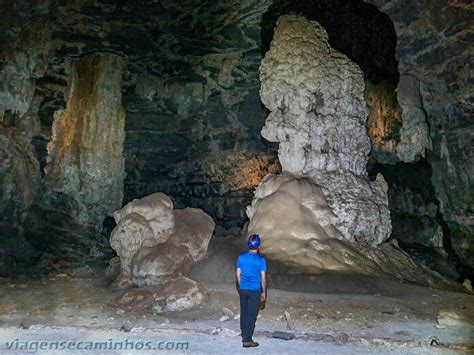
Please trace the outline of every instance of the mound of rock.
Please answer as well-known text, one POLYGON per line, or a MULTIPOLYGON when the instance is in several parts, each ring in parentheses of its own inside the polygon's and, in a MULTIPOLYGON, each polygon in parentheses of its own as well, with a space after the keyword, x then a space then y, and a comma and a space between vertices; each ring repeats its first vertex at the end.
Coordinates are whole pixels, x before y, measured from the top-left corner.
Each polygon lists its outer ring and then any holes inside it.
MULTIPOLYGON (((132 201, 114 214, 117 225, 111 235, 111 246, 117 253, 120 260, 120 272, 111 286, 117 288, 126 288, 132 286, 160 285, 173 278, 185 274, 193 263, 200 260, 206 254, 207 248, 215 226, 214 221, 200 209, 188 208, 181 210, 173 210, 173 204, 169 197, 161 193, 156 193, 141 199, 132 201)), ((110 266, 118 265, 115 259, 110 266)))
POLYGON ((394 244, 388 243, 375 247, 368 243, 348 241, 339 230, 338 219, 323 190, 311 177, 296 177, 289 173, 283 173, 276 176, 267 176, 256 191, 254 201, 247 211, 251 220, 248 227, 248 234, 259 233, 262 237, 261 252, 271 260, 279 262, 301 272, 311 274, 332 271, 383 276, 393 275, 398 278, 429 285, 435 284, 435 279, 427 276, 427 272, 418 266, 394 244))

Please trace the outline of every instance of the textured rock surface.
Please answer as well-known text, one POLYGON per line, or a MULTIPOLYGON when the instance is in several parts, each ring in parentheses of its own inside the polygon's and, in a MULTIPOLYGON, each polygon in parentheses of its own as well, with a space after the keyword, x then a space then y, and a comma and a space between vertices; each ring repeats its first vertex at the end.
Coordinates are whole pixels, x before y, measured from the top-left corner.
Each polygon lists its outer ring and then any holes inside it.
POLYGON ((162 193, 156 193, 141 199, 136 199, 128 203, 121 209, 114 212, 113 216, 118 226, 128 217, 131 216, 139 216, 146 221, 150 228, 149 232, 153 244, 167 241, 169 237, 175 230, 175 218, 173 212, 173 203, 169 197, 162 193))
MULTIPOLYGON (((397 251, 393 250, 383 256, 383 252, 368 246, 370 242, 365 242, 363 238, 365 234, 359 234, 355 231, 350 231, 355 243, 349 242, 337 229, 337 218, 326 198, 322 188, 309 177, 298 178, 286 173, 276 176, 270 176, 265 179, 256 191, 256 198, 248 211, 251 220, 248 229, 248 233, 259 233, 263 239, 261 249, 262 253, 270 259, 293 267, 302 272, 315 273, 326 271, 356 272, 360 273, 375 274, 385 271, 389 274, 394 274, 401 278, 411 279, 410 270, 414 265, 404 256, 397 256, 397 251), (400 259, 402 267, 399 271, 394 265, 397 263, 396 259, 400 259)), ((372 226, 383 225, 380 221, 373 221, 372 226)), ((359 220, 358 226, 363 226, 365 221, 359 220)), ((366 208, 371 209, 369 204, 366 208)))
MULTIPOLYGON (((271 46, 261 64, 261 89, 262 101, 271 111, 261 134, 268 139, 280 143, 279 158, 283 170, 297 174, 306 174, 320 187, 335 219, 323 222, 335 227, 346 240, 377 245, 389 238, 391 229, 385 182, 382 176, 370 183, 365 173, 370 144, 364 125, 367 113, 365 106, 363 76, 358 66, 346 57, 329 46, 326 31, 316 22, 311 22, 301 16, 290 15, 279 18, 271 46)), ((257 190, 253 205, 258 205, 258 200, 278 190, 280 185, 287 177, 267 179, 257 190)), ((309 189, 300 194, 307 193, 311 201, 313 192, 309 189)), ((249 211, 248 216, 253 218, 253 206, 249 211)))
POLYGON ((266 139, 279 143, 279 159, 283 170, 295 173, 305 173, 315 169, 329 171, 347 170, 357 175, 363 175, 370 147, 370 143, 364 126, 367 114, 363 93, 364 89, 363 73, 357 65, 341 53, 334 50, 329 46, 327 33, 318 22, 311 22, 301 16, 282 16, 278 22, 270 49, 262 61, 260 69, 261 88, 260 92, 262 101, 271 112, 266 121, 262 134, 266 139))
POLYGON ((29 111, 34 99, 36 84, 35 79, 42 77, 47 69, 48 63, 48 58, 54 46, 51 40, 51 26, 43 19, 27 24, 25 27, 15 26, 14 21, 10 22, 8 18, 3 18, 2 25, 0 25, 0 31, 2 38, 2 42, 8 43, 8 46, 3 46, 0 57, 0 61, 3 65, 0 68, 0 118, 7 111, 17 114, 20 119, 29 111))
POLYGON ((423 107, 420 94, 420 83, 414 76, 406 75, 402 75, 399 82, 396 90, 399 104, 402 111, 402 126, 400 130, 400 141, 397 145, 396 152, 401 161, 406 162, 411 162, 417 160, 421 157, 425 157, 425 150, 431 147, 431 141, 429 136, 428 125, 426 119, 426 113, 423 107))
POLYGON ((369 244, 374 246, 379 245, 389 238, 391 232, 390 213, 388 208, 387 185, 382 175, 379 173, 374 181, 369 181, 366 177, 356 176, 347 172, 323 172, 315 170, 309 174, 314 182, 320 186, 333 212, 337 217, 335 225, 337 229, 341 232, 345 239, 354 242, 369 244))
POLYGON ((113 54, 98 54, 71 62, 66 111, 56 113, 52 129, 52 136, 48 148, 48 164, 46 168, 47 193, 44 198, 53 205, 58 205, 63 210, 66 201, 66 210, 81 223, 101 226, 104 219, 122 204, 123 193, 124 165, 123 149, 125 113, 121 103, 121 84, 124 61, 118 56, 113 54))
POLYGON ((392 164, 399 162, 414 162, 426 156, 426 149, 431 148, 431 143, 426 116, 421 100, 419 82, 414 76, 405 75, 400 77, 398 85, 395 91, 389 83, 383 83, 367 90, 366 95, 369 112, 368 129, 372 145, 371 155, 376 158, 378 162, 392 164))
POLYGON ((378 162, 392 164, 399 162, 414 162, 426 156, 426 149, 431 148, 431 144, 425 112, 422 106, 418 80, 411 76, 402 76, 395 90, 390 83, 383 83, 367 90, 366 95, 369 111, 368 129, 372 144, 371 154, 378 162))
POLYGON ((173 211, 173 205, 169 197, 161 193, 156 193, 142 199, 132 201, 122 209, 114 213, 117 224, 111 235, 111 245, 117 253, 120 259, 120 272, 113 284, 113 287, 122 288, 133 286, 159 285, 176 276, 185 274, 191 265, 204 257, 215 226, 213 220, 201 210, 192 208, 173 211))
POLYGON ((0 158, 1 162, 0 173, 0 214, 13 216, 15 210, 22 210, 28 208, 34 201, 40 185, 41 176, 39 166, 30 138, 20 130, 18 128, 10 127, 9 128, 0 126, 0 158))
POLYGON ((182 276, 171 280, 164 285, 162 290, 154 294, 152 309, 154 313, 172 312, 188 310, 202 303, 205 298, 204 292, 201 287, 197 282, 186 277, 182 276))
POLYGON ((170 236, 167 242, 158 244, 156 246, 142 249, 138 252, 132 270, 132 283, 139 286, 160 284, 172 277, 187 273, 192 264, 200 260, 205 256, 210 239, 212 236, 215 225, 212 219, 200 209, 190 208, 174 211, 176 227, 175 228, 175 233, 170 236))
MULTIPOLYGON (((439 205, 434 217, 426 215, 417 223, 419 215, 410 215, 410 209, 396 212, 405 217, 392 220, 396 231, 407 225, 424 225, 409 234, 423 242, 442 226, 445 252, 460 265, 472 265, 472 177, 472 108, 472 83, 469 79, 472 6, 469 2, 376 0, 367 1, 379 7, 356 0, 311 0, 236 1, 217 2, 208 0, 140 2, 138 12, 136 1, 78 1, 70 2, 17 0, 0 3, 0 112, 10 115, 14 123, 32 142, 42 172, 46 162, 46 144, 50 140, 54 112, 65 107, 68 78, 64 69, 70 58, 84 57, 97 52, 111 52, 122 56, 127 65, 124 77, 122 106, 127 110, 125 151, 127 176, 125 181, 124 202, 162 190, 172 196, 177 207, 192 206, 202 208, 226 229, 244 223, 244 206, 250 202, 253 188, 268 173, 278 173, 278 164, 273 147, 261 138, 259 132, 268 113, 259 100, 258 65, 270 42, 277 18, 292 11, 318 21, 328 31, 330 46, 343 53, 360 66, 367 81, 374 85, 389 81, 395 90, 398 80, 397 59, 401 76, 417 77, 422 107, 426 113, 433 149, 424 153, 433 173, 418 184, 435 186, 434 201, 439 205)), ((3 247, 6 236, 12 235, 12 246, 18 257, 26 251, 37 253, 36 247, 49 242, 47 228, 42 229, 46 235, 36 235, 31 229, 30 242, 16 246, 27 223, 18 225, 25 211, 13 208, 16 218, 4 214, 0 224, 3 247)), ((398 142, 401 120, 392 132, 392 122, 381 122, 390 134, 382 140, 398 142)), ((399 194, 412 196, 412 190, 399 188, 399 194)), ((59 234, 63 226, 59 223, 54 228, 59 234)), ((397 208, 395 199, 391 206, 393 214, 397 208)), ((12 201, 2 201, 2 206, 12 205, 12 201)), ((43 211, 42 215, 62 215, 43 211)), ((416 153, 407 145, 406 151, 416 153)), ((425 209, 431 211, 430 201, 425 209)))
POLYGON ((451 246, 446 250, 459 259, 458 266, 466 272, 472 274, 473 267, 474 225, 472 211, 472 202, 474 198, 474 190, 471 178, 474 174, 474 153, 472 141, 472 126, 474 91, 470 73, 472 69, 472 40, 474 4, 468 1, 460 2, 442 1, 426 2, 390 0, 371 0, 380 10, 388 14, 394 23, 398 38, 396 55, 399 62, 400 75, 416 77, 419 81, 422 108, 426 113, 433 150, 427 150, 427 161, 432 169, 432 176, 422 184, 432 184, 439 207, 439 213, 446 225, 445 236, 451 246))
POLYGON ((114 213, 114 217, 117 224, 116 228, 112 232, 110 240, 111 246, 117 253, 120 259, 120 273, 115 282, 115 286, 120 287, 131 285, 132 273, 132 264, 135 260, 136 256, 142 248, 151 247, 155 246, 158 242, 165 242, 174 231, 174 222, 173 205, 170 199, 165 195, 161 193, 157 193, 138 200, 134 200, 130 202, 122 209, 114 213))
MULTIPOLYGON (((172 196, 177 209, 189 206, 204 209, 222 228, 230 228, 236 225, 242 226, 245 218, 244 207, 250 202, 253 189, 266 174, 280 171, 275 151, 261 137, 259 133, 267 113, 258 96, 258 66, 261 59, 260 40, 261 17, 270 2, 253 0, 246 2, 235 0, 223 2, 200 0, 192 2, 166 1, 147 5, 148 16, 138 24, 120 23, 125 30, 142 33, 154 46, 146 46, 147 58, 134 53, 135 48, 126 49, 130 64, 124 102, 127 112, 125 151, 127 159, 126 163, 125 200, 140 197, 156 191, 162 191, 172 196)), ((108 39, 112 46, 118 47, 113 34, 108 39)), ((128 34, 124 34, 124 43, 130 43, 128 34)))

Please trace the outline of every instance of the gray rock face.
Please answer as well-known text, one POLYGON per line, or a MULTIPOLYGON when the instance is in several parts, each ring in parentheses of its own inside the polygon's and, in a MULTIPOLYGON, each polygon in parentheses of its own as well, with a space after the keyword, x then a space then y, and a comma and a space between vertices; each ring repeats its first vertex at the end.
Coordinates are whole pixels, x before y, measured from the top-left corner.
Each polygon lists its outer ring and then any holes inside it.
POLYGON ((51 38, 51 27, 45 22, 40 21, 32 23, 30 27, 25 29, 18 28, 10 29, 11 33, 8 39, 10 45, 3 48, 0 59, 4 63, 0 70, 0 118, 7 111, 18 114, 20 118, 29 111, 35 94, 35 79, 42 77, 47 69, 48 63, 48 57, 53 48, 53 44, 51 38))
POLYGON ((30 140, 22 131, 15 128, 5 128, 0 126, 0 158, 1 162, 0 175, 0 213, 12 216, 14 210, 21 210, 30 206, 34 201, 40 185, 40 175, 39 164, 34 153, 30 140))
MULTIPOLYGON (((145 47, 148 52, 146 57, 127 52, 130 63, 124 105, 127 109, 126 140, 125 145, 126 159, 125 201, 159 191, 173 196, 176 208, 191 206, 203 209, 220 226, 227 229, 245 222, 244 208, 252 197, 252 190, 266 174, 280 171, 276 152, 263 142, 259 132, 265 120, 266 112, 258 97, 258 66, 262 56, 260 46, 260 28, 262 17, 271 1, 252 0, 248 2, 233 0, 222 2, 200 0, 188 3, 168 1, 148 5, 150 14, 141 21, 135 19, 121 25, 126 30, 123 35, 125 43, 130 43, 128 31, 139 31, 154 45, 145 47), (148 24, 149 15, 154 18, 148 24)), ((118 46, 112 33, 108 40, 114 48, 118 46)))
POLYGON ((426 113, 423 107, 420 91, 420 83, 415 77, 407 75, 402 75, 396 89, 398 100, 402 110, 402 126, 400 130, 400 141, 396 148, 396 152, 401 161, 406 162, 411 162, 425 156, 426 149, 431 149, 431 140, 429 136, 428 123, 427 125, 426 113))
POLYGON ((200 260, 205 256, 209 242, 214 230, 215 225, 212 219, 201 210, 192 208, 173 211, 173 205, 169 197, 161 193, 156 193, 141 199, 132 201, 114 214, 117 224, 111 235, 111 245, 117 253, 120 259, 120 271, 112 286, 116 288, 126 288, 133 285, 138 287, 162 284, 171 278, 184 274, 188 271, 192 264, 200 260))
MULTIPOLYGON (((472 80, 468 80, 472 56, 472 48, 468 45, 472 40, 474 3, 466 2, 439 1, 422 3, 414 1, 403 2, 398 0, 375 0, 366 2, 375 4, 380 10, 388 14, 394 23, 398 37, 396 57, 399 62, 399 71, 402 77, 416 77, 418 81, 421 101, 410 107, 421 107, 426 114, 432 146, 427 152, 427 159, 432 169, 431 182, 440 205, 440 212, 449 229, 449 239, 454 252, 464 265, 474 268, 474 224, 472 212, 472 202, 474 198, 474 189, 471 178, 474 174, 474 146, 472 142, 472 126, 474 91, 472 80)), ((413 113, 419 118, 419 109, 413 113)), ((404 101, 403 94, 399 98, 404 101)), ((419 139, 414 145, 420 144, 419 139)))
MULTIPOLYGON (((391 229, 385 182, 380 175, 375 182, 369 182, 366 173, 367 158, 370 147, 369 140, 364 126, 367 114, 363 93, 364 89, 363 76, 357 65, 329 46, 326 31, 316 22, 311 22, 301 16, 288 15, 279 18, 271 46, 261 64, 261 90, 262 100, 271 112, 261 133, 265 138, 280 143, 279 158, 283 170, 298 175, 308 176, 320 188, 334 217, 332 222, 326 221, 321 223, 331 225, 348 241, 379 245, 389 237, 391 229)), ((279 177, 270 177, 260 185, 248 214, 251 219, 257 212, 259 200, 279 190, 281 182, 279 177), (265 192, 271 186, 269 193, 265 192)), ((300 193, 306 193, 310 201, 313 197, 312 189, 300 193)))
MULTIPOLYGON (((2 37, 2 42, 9 44, 2 46, 0 54, 0 107, 0 214, 14 219, 19 218, 18 213, 28 207, 34 202, 41 185, 41 178, 40 165, 31 139, 40 133, 40 124, 37 114, 40 101, 35 94, 35 79, 42 77, 47 69, 48 58, 54 45, 51 40, 51 28, 44 22, 39 21, 31 24, 30 28, 10 28, 7 38, 2 37)), ((4 34, 9 22, 3 20, 0 29, 0 33, 4 34)))
POLYGON ((48 164, 46 168, 46 182, 48 191, 45 195, 46 201, 55 204, 56 195, 66 196, 70 201, 68 212, 81 223, 101 226, 105 217, 121 206, 123 196, 124 162, 123 150, 125 113, 121 104, 121 84, 124 61, 118 56, 111 54, 99 54, 71 62, 67 107, 64 112, 57 112, 53 123, 51 140, 48 146, 48 164))

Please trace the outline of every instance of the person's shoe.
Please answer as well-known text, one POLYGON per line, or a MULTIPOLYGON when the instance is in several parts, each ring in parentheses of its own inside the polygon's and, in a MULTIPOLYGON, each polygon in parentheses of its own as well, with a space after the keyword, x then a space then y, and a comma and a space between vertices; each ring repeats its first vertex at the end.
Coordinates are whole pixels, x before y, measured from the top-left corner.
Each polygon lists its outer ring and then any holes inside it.
POLYGON ((252 340, 251 341, 247 341, 243 342, 243 347, 246 348, 255 347, 259 346, 259 343, 252 340))

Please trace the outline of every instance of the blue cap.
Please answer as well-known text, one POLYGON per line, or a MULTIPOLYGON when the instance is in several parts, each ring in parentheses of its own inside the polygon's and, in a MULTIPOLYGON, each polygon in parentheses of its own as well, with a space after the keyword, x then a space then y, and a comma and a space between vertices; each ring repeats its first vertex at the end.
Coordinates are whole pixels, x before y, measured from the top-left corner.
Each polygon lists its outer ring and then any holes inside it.
POLYGON ((261 243, 260 236, 257 234, 252 234, 248 239, 248 244, 247 242, 248 247, 252 249, 258 249, 261 243))

